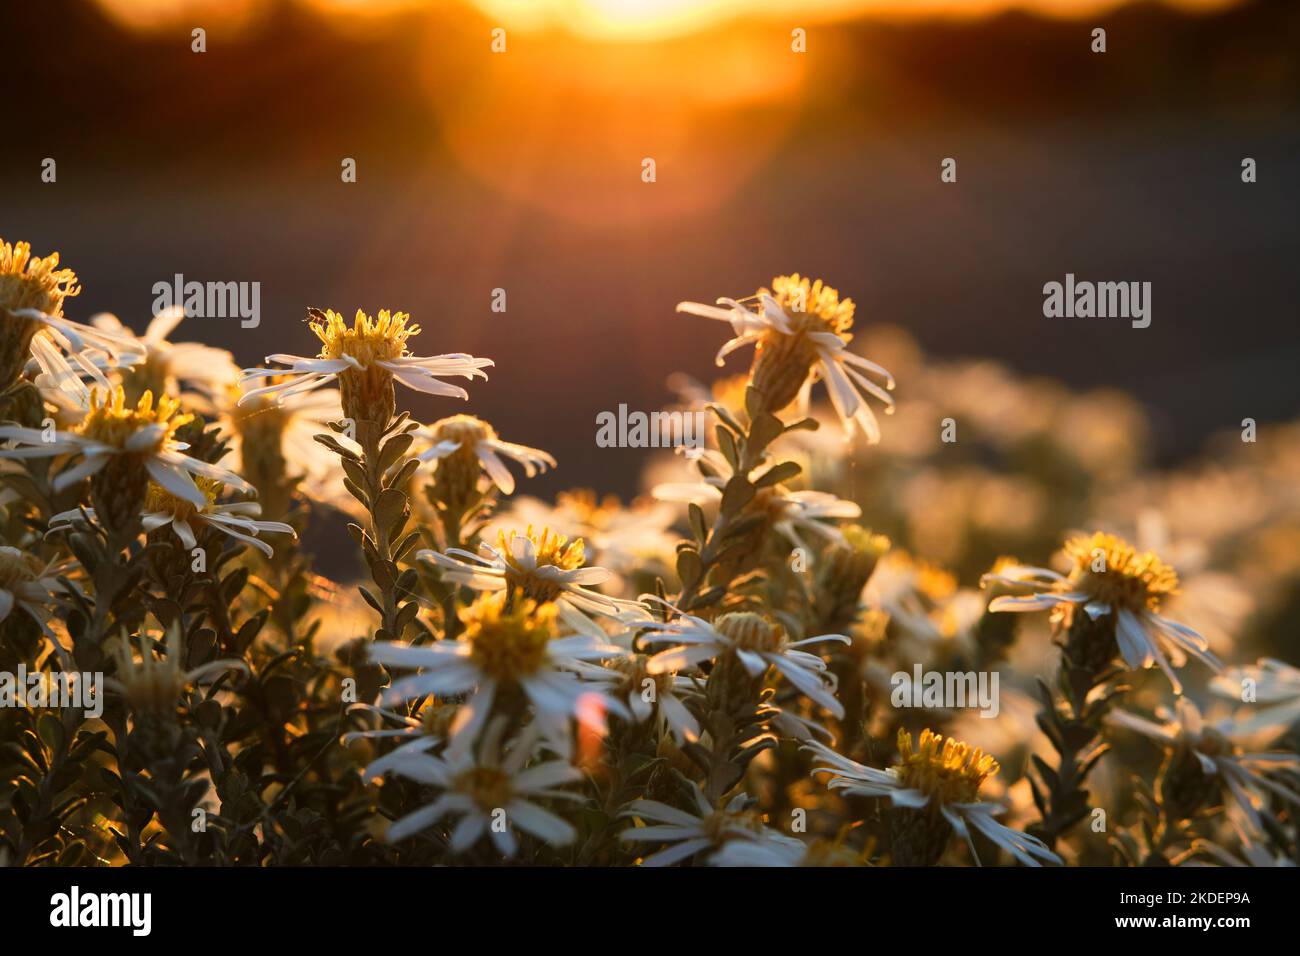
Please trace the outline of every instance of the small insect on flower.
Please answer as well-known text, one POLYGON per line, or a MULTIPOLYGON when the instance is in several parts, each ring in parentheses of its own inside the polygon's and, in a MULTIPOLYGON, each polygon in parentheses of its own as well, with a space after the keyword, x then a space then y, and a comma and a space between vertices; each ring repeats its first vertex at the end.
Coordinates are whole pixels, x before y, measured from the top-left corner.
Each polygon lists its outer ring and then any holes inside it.
POLYGON ((508 590, 543 604, 555 603, 561 620, 574 630, 604 641, 606 634, 590 615, 602 616, 622 621, 649 618, 645 608, 637 602, 609 597, 589 588, 612 579, 612 572, 600 567, 584 567, 585 549, 582 539, 572 540, 544 529, 537 534, 531 526, 524 532, 500 532, 497 548, 481 542, 478 555, 459 549, 450 549, 444 553, 426 549, 417 552, 416 558, 439 567, 445 580, 479 591, 508 590))
POLYGON ((584 634, 560 635, 557 628, 557 606, 522 597, 511 604, 505 591, 485 594, 459 613, 465 628, 461 640, 444 640, 417 647, 395 642, 375 642, 367 648, 371 660, 389 667, 419 669, 420 673, 395 680, 383 696, 389 703, 433 695, 444 696, 473 693, 457 714, 451 733, 473 739, 485 725, 499 696, 520 690, 536 710, 536 721, 555 750, 567 755, 571 747, 568 728, 571 718, 591 723, 591 730, 603 736, 605 728, 598 715, 603 711, 627 714, 620 703, 607 695, 602 684, 583 680, 569 670, 573 662, 605 659, 626 653, 621 648, 584 634), (588 705, 591 700, 600 700, 600 709, 588 705))
MULTIPOLYGON (((296 533, 292 526, 281 522, 256 520, 261 507, 252 501, 217 503, 223 487, 221 482, 200 477, 194 482, 205 495, 205 505, 197 506, 154 483, 149 484, 142 514, 143 528, 147 533, 169 526, 188 552, 198 546, 195 529, 209 528, 235 539, 254 546, 269 558, 273 556, 272 546, 256 537, 259 533, 266 532, 288 534, 296 539, 296 533)), ((68 529, 84 516, 95 521, 94 508, 71 509, 50 518, 49 533, 68 529)))
POLYGON ((501 457, 510 458, 522 465, 528 478, 556 466, 556 460, 545 451, 500 440, 490 424, 471 415, 455 415, 441 420, 426 428, 416 429, 413 433, 417 441, 424 441, 431 446, 416 456, 422 461, 437 461, 441 478, 443 471, 449 484, 466 486, 471 490, 476 486, 480 468, 505 495, 514 494, 515 480, 501 457))
POLYGON ((1164 599, 1177 591, 1178 574, 1151 552, 1141 553, 1116 536, 1099 532, 1090 536, 1073 538, 1066 542, 1065 553, 1074 563, 1068 576, 1040 567, 1012 567, 984 577, 983 582, 1031 591, 1028 596, 1001 595, 989 603, 989 612, 1025 612, 1062 607, 1081 609, 1092 621, 1111 620, 1118 651, 1129 668, 1147 668, 1158 665, 1166 674, 1176 694, 1183 691, 1172 667, 1181 667, 1189 654, 1219 672, 1223 664, 1208 650, 1208 642, 1194 630, 1158 614, 1164 599))
POLYGON ((584 796, 556 788, 582 780, 582 771, 561 760, 543 761, 527 766, 538 750, 538 735, 533 724, 504 749, 500 743, 505 721, 497 720, 489 727, 477 749, 465 735, 457 735, 443 755, 413 754, 393 769, 398 775, 442 791, 435 801, 400 818, 389 827, 387 840, 397 842, 435 825, 450 814, 460 817, 448 839, 453 853, 462 854, 472 847, 487 833, 498 852, 513 858, 519 849, 515 827, 553 846, 567 846, 577 836, 574 826, 534 801, 543 799, 585 802, 584 796))
POLYGON ((859 429, 873 445, 881 440, 878 423, 863 394, 879 399, 892 414, 894 381, 888 370, 848 350, 855 309, 852 299, 840 299, 838 291, 819 280, 812 282, 796 274, 775 277, 771 290, 765 288, 745 299, 719 298, 716 306, 690 302, 678 303, 677 311, 731 323, 735 335, 718 352, 716 362, 720 367, 729 353, 751 344, 757 346, 751 373, 752 384, 764 398, 764 411, 777 412, 808 391, 817 379, 823 379, 849 441, 859 429), (873 374, 885 382, 883 388, 863 373, 873 374))
POLYGON ((132 335, 97 328, 68 320, 62 314, 63 301, 80 293, 76 275, 71 269, 58 269, 59 257, 56 252, 45 258, 32 257, 30 244, 25 242, 8 243, 0 239, 0 392, 16 380, 33 351, 33 340, 39 334, 46 343, 52 343, 59 348, 47 348, 40 358, 45 371, 52 374, 74 374, 63 353, 105 388, 110 385, 94 355, 107 355, 114 364, 133 364, 144 357, 132 335))
POLYGON ((804 747, 823 763, 811 772, 831 775, 827 787, 852 795, 889 798, 894 809, 891 821, 893 862, 902 865, 934 865, 942 855, 953 831, 965 839, 975 860, 979 859, 970 831, 978 832, 1026 866, 1038 866, 1045 862, 1059 864, 1062 860, 1037 838, 1008 827, 993 819, 1005 808, 977 800, 981 784, 999 770, 996 760, 977 749, 924 730, 915 749, 911 735, 900 729, 898 737, 899 761, 887 770, 866 767, 813 740, 804 747))
POLYGON ((406 341, 420 331, 406 313, 381 310, 375 319, 358 309, 351 327, 336 311, 309 310, 310 328, 323 345, 316 358, 280 353, 267 356, 265 361, 285 365, 287 369, 247 368, 242 374, 241 386, 258 379, 276 379, 270 384, 247 390, 240 403, 265 395, 274 395, 282 399, 338 381, 344 415, 358 421, 387 422, 394 411, 393 381, 428 394, 469 399, 465 389, 441 381, 439 376, 487 377, 482 368, 493 366, 493 360, 457 353, 422 358, 408 353, 406 341))
POLYGON ((169 712, 187 687, 213 676, 230 672, 248 673, 249 669, 242 660, 234 659, 215 660, 191 669, 184 668, 186 652, 179 623, 174 623, 167 629, 163 656, 157 656, 155 641, 142 631, 134 643, 124 635, 117 639, 114 657, 116 664, 115 676, 105 680, 106 687, 124 697, 137 713, 163 714, 169 712), (132 652, 138 650, 139 660, 132 652))
POLYGON ((752 679, 762 676, 771 666, 807 697, 839 718, 844 716, 843 706, 834 695, 834 678, 822 658, 800 649, 806 646, 829 641, 851 644, 850 637, 833 633, 790 642, 782 625, 751 612, 733 612, 721 615, 713 624, 691 614, 681 614, 670 622, 649 621, 637 625, 651 632, 642 639, 647 643, 672 643, 676 645, 654 655, 646 665, 647 673, 654 674, 692 669, 707 660, 733 656, 752 679))

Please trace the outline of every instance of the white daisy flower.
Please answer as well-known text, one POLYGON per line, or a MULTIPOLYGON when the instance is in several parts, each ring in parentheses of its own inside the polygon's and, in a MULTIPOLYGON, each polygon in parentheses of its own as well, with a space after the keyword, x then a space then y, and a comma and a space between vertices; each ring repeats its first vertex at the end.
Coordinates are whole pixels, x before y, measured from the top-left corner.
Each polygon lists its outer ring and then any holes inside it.
POLYGON ((1248 827, 1244 827, 1234 818, 1231 822, 1231 829, 1235 834, 1239 843, 1240 856, 1236 856, 1217 843, 1202 838, 1192 841, 1192 849, 1208 855, 1224 866, 1233 867, 1279 867, 1290 868, 1298 865, 1286 852, 1280 852, 1251 832, 1248 827))
POLYGON ((52 342, 46 337, 39 335, 32 339, 31 350, 37 367, 31 381, 39 391, 43 400, 54 407, 52 418, 58 428, 69 429, 79 424, 85 417, 91 406, 90 389, 81 375, 69 367, 61 358, 52 342))
POLYGON ((978 800, 979 789, 985 779, 998 772, 998 762, 978 749, 936 734, 924 729, 915 751, 911 734, 900 730, 898 737, 899 762, 887 770, 866 767, 815 741, 803 747, 824 763, 811 771, 830 775, 828 787, 851 795, 888 798, 894 807, 910 810, 933 809, 956 833, 965 839, 976 862, 980 861, 972 839, 972 831, 980 833, 1023 865, 1061 864, 1062 860, 1037 838, 999 823, 994 817, 1006 811, 1003 806, 978 800))
POLYGON ((50 363, 46 371, 58 374, 72 374, 70 361, 105 388, 110 385, 102 369, 92 358, 96 354, 107 355, 115 365, 132 364, 144 358, 133 336, 99 329, 67 319, 61 314, 64 300, 80 293, 75 274, 70 269, 58 269, 59 257, 56 252, 43 259, 32 257, 30 244, 25 242, 10 244, 0 240, 0 388, 8 387, 18 376, 30 356, 36 356, 32 346, 38 340, 49 347, 40 352, 43 363, 50 363))
POLYGON ((821 737, 834 744, 834 735, 825 725, 802 715, 793 710, 784 709, 769 703, 766 708, 770 725, 779 736, 790 740, 809 741, 821 737))
MULTIPOLYGON (((789 491, 779 484, 758 488, 753 500, 746 507, 746 513, 766 513, 772 528, 797 547, 807 550, 805 535, 811 534, 825 541, 843 545, 845 539, 840 529, 824 522, 829 520, 854 519, 861 516, 861 506, 829 493, 811 490, 789 491)), ((652 495, 662 501, 715 505, 721 502, 724 489, 735 471, 725 457, 715 449, 689 451, 686 456, 695 461, 703 476, 699 483, 664 483, 652 488, 652 495)))
POLYGON ((844 716, 843 705, 834 697, 835 679, 822 658, 800 648, 832 640, 849 645, 850 639, 842 634, 821 635, 791 642, 783 626, 752 612, 724 613, 713 623, 689 614, 681 614, 670 622, 648 621, 637 625, 650 632, 641 639, 648 643, 672 643, 677 645, 655 654, 647 663, 646 669, 649 674, 684 671, 696 668, 702 662, 732 654, 752 679, 760 677, 772 666, 801 693, 839 718, 844 716))
MULTIPOLYGON (((868 608, 888 614, 889 633, 896 643, 897 654, 902 660, 930 663, 942 649, 963 644, 963 618, 952 612, 958 609, 954 605, 961 593, 955 576, 941 568, 897 549, 882 554, 862 592, 862 601, 868 608)), ((975 595, 975 613, 977 617, 983 613, 983 602, 975 595)))
POLYGON ((426 428, 419 428, 412 432, 416 440, 428 443, 429 447, 416 456, 422 461, 440 461, 439 468, 464 469, 467 464, 476 470, 471 473, 476 479, 478 466, 504 494, 509 495, 515 491, 515 480, 502 458, 509 458, 522 465, 527 476, 532 477, 550 467, 556 467, 555 459, 545 451, 500 440, 491 425, 473 416, 455 415, 441 420, 426 428))
POLYGON ((808 851, 808 846, 798 839, 774 832, 769 838, 761 840, 730 840, 708 858, 708 865, 718 867, 742 867, 746 868, 761 867, 791 868, 804 866, 808 851))
POLYGON ((460 855, 470 849, 487 833, 497 850, 507 857, 515 856, 519 842, 512 828, 517 828, 553 846, 568 846, 577 836, 574 826, 536 802, 540 799, 585 802, 585 796, 555 788, 582 780, 582 771, 558 759, 527 766, 537 750, 537 737, 527 729, 502 756, 498 743, 501 727, 488 728, 476 758, 465 737, 457 737, 442 756, 413 753, 393 770, 401 776, 442 791, 435 801, 393 822, 386 837, 394 843, 435 825, 450 814, 459 817, 448 838, 452 852, 460 855), (503 814, 509 826, 503 829, 491 825, 503 814))
POLYGON ((647 658, 639 653, 607 659, 602 666, 577 661, 569 666, 585 679, 610 682, 609 693, 626 700, 631 719, 642 725, 654 717, 660 735, 668 731, 679 745, 700 739, 699 722, 682 701, 682 695, 698 692, 698 684, 686 676, 662 672, 652 674, 647 668, 647 658))
POLYGON ((1295 774, 1300 771, 1300 755, 1284 752, 1255 753, 1245 752, 1232 741, 1240 729, 1230 720, 1206 725, 1196 704, 1184 697, 1178 697, 1173 714, 1162 708, 1156 715, 1164 722, 1156 723, 1122 710, 1111 711, 1105 718, 1108 723, 1128 729, 1154 740, 1183 761, 1182 765, 1174 764, 1166 775, 1185 777, 1198 774, 1221 782, 1256 832, 1264 832, 1260 812, 1270 794, 1300 808, 1300 784, 1292 777, 1277 777, 1276 774, 1295 774))
POLYGON ((193 342, 169 343, 168 337, 186 316, 184 307, 174 306, 160 312, 151 319, 143 336, 137 337, 112 313, 102 313, 91 318, 91 322, 98 330, 119 336, 135 338, 136 351, 144 356, 143 361, 133 367, 123 383, 136 393, 149 389, 155 393, 187 398, 189 402, 206 414, 212 412, 214 400, 238 377, 240 371, 229 351, 193 342))
POLYGON ((504 591, 484 595, 459 613, 465 628, 459 640, 439 640, 419 647, 397 642, 370 643, 368 651, 371 661, 393 668, 419 669, 419 673, 396 680, 384 693, 383 700, 390 703, 433 695, 443 698, 455 695, 472 694, 460 709, 450 732, 474 738, 484 726, 499 696, 520 691, 535 709, 537 724, 546 731, 551 747, 566 756, 570 753, 569 720, 575 717, 598 734, 605 734, 604 712, 626 713, 619 702, 608 696, 600 683, 582 680, 570 670, 574 662, 605 659, 626 653, 620 648, 583 634, 557 636, 555 604, 541 604, 527 597, 510 604, 504 591))
POLYGON ((537 535, 530 526, 525 533, 500 533, 497 548, 481 542, 479 555, 456 548, 444 553, 425 548, 417 553, 415 558, 436 565, 444 579, 476 591, 512 590, 541 603, 554 602, 564 623, 575 631, 603 640, 607 635, 592 619, 591 614, 625 622, 648 617, 644 607, 637 602, 613 598, 592 590, 590 586, 607 582, 612 576, 608 569, 584 566, 585 546, 581 539, 572 540, 544 529, 537 535))
POLYGON ((139 651, 139 661, 133 655, 133 642, 124 637, 116 642, 114 655, 116 663, 115 677, 105 679, 105 686, 126 698, 134 710, 159 713, 171 710, 186 687, 217 675, 231 672, 248 673, 248 667, 241 659, 219 659, 190 669, 185 669, 186 649, 179 623, 174 623, 166 632, 164 657, 155 656, 156 642, 142 632, 136 639, 134 649, 139 651))
POLYGON ((776 277, 772 290, 764 289, 748 300, 719 299, 717 306, 688 302, 678 303, 678 311, 731 323, 734 337, 722 346, 715 360, 720 367, 729 353, 753 343, 757 348, 751 376, 754 387, 766 397, 767 411, 775 412, 788 405, 817 378, 825 380, 832 404, 843 425, 847 440, 859 429, 873 445, 880 440, 880 428, 863 393, 885 403, 887 414, 892 412, 895 402, 888 392, 894 388, 894 380, 886 369, 848 350, 855 307, 851 299, 840 299, 837 291, 818 280, 814 282, 796 275, 776 277), (883 381, 883 387, 867 376, 872 374, 883 381))
POLYGON ((163 395, 154 406, 152 393, 146 391, 135 408, 128 407, 120 385, 107 395, 97 388, 90 392, 90 407, 81 422, 68 431, 54 431, 49 437, 43 430, 16 426, 0 426, 0 439, 14 442, 18 447, 0 449, 0 458, 22 459, 71 455, 81 458, 77 464, 58 473, 52 487, 59 492, 95 474, 116 458, 141 464, 149 478, 175 496, 201 508, 207 503, 207 496, 195 485, 194 476, 215 480, 248 494, 256 491, 234 472, 183 454, 188 445, 173 438, 177 429, 191 420, 193 415, 180 413, 177 401, 163 395))
POLYGON ((265 361, 284 365, 286 369, 244 369, 241 385, 260 379, 274 379, 271 384, 246 390, 241 403, 269 394, 281 399, 339 381, 344 410, 348 411, 350 394, 372 392, 376 386, 376 372, 381 384, 394 379, 407 387, 430 394, 468 399, 468 393, 462 388, 440 381, 440 377, 487 378, 482 369, 493 365, 492 360, 459 353, 420 358, 407 353, 406 340, 419 332, 419 326, 408 323, 409 315, 382 310, 374 320, 359 309, 350 328, 341 315, 331 310, 323 313, 313 310, 310 326, 323 345, 316 358, 279 353, 267 356, 265 361))
POLYGON ((840 844, 818 839, 806 843, 799 839, 775 832, 763 840, 731 840, 709 858, 709 865, 720 867, 775 867, 782 868, 805 867, 853 867, 862 865, 863 861, 861 855, 840 844))
POLYGON ((426 702, 416 716, 410 716, 370 704, 352 704, 347 709, 348 714, 366 714, 376 716, 380 721, 377 727, 343 733, 339 742, 345 746, 364 740, 395 740, 401 742, 395 749, 369 763, 362 771, 362 777, 370 781, 398 768, 409 756, 426 753, 445 744, 451 736, 451 730, 459 706, 433 698, 426 702))
POLYGON ((1063 605, 1080 608, 1094 620, 1112 617, 1118 649, 1129 669, 1160 667, 1166 674, 1176 694, 1183 690, 1172 668, 1184 665, 1189 654, 1219 672, 1223 664, 1208 650, 1208 642, 1193 630, 1156 613, 1165 597, 1177 591, 1178 576, 1152 552, 1141 553, 1114 535, 1098 532, 1090 536, 1071 538, 1063 548, 1075 565, 1068 576, 1040 567, 1009 567, 998 574, 986 575, 983 581, 1035 592, 1026 596, 1003 595, 990 602, 989 612, 1020 612, 1052 609, 1063 605))
POLYGON ((218 422, 222 436, 226 439, 232 469, 245 476, 259 491, 261 498, 271 494, 274 485, 287 479, 297 482, 297 489, 312 505, 324 505, 362 518, 361 506, 346 489, 336 453, 315 440, 315 435, 326 434, 342 446, 359 453, 360 447, 344 435, 332 431, 328 425, 341 417, 340 395, 336 388, 325 388, 286 396, 262 396, 241 404, 238 386, 233 385, 222 392, 219 398, 218 422))
POLYGON ((58 596, 65 591, 57 576, 65 569, 57 562, 43 562, 37 557, 14 547, 3 545, 0 549, 0 623, 6 621, 15 610, 22 611, 34 621, 48 637, 54 637, 48 626, 58 596))
POLYGON ((622 594, 628 577, 640 571, 648 573, 663 572, 672 567, 679 536, 672 531, 679 510, 668 503, 639 498, 624 506, 613 494, 600 499, 590 490, 576 489, 558 494, 554 506, 528 495, 513 500, 508 509, 496 515, 484 530, 484 537, 493 541, 498 532, 520 527, 549 527, 572 538, 582 538, 593 564, 610 570, 616 577, 612 582, 622 594))
POLYGON ((640 864, 645 867, 669 866, 708 850, 720 849, 731 841, 764 842, 784 839, 781 834, 764 826, 760 814, 745 809, 750 798, 743 792, 736 795, 722 809, 713 807, 697 783, 688 781, 697 812, 692 813, 655 800, 639 799, 632 802, 620 815, 651 821, 650 825, 636 826, 624 830, 621 837, 624 841, 671 844, 666 848, 643 859, 640 864))
POLYGON ((1300 721, 1300 670, 1280 660, 1265 658, 1253 666, 1230 668, 1214 678, 1210 685, 1211 691, 1225 698, 1241 702, 1249 680, 1252 689, 1251 705, 1258 708, 1254 714, 1237 720, 1234 725, 1236 734, 1243 735, 1259 734, 1272 742, 1300 721))
MULTIPOLYGON (((169 525, 187 552, 197 547, 196 529, 209 528, 255 547, 270 559, 274 553, 272 547, 256 536, 265 532, 288 534, 297 537, 294 527, 282 522, 257 520, 261 508, 255 501, 217 503, 222 489, 221 482, 200 478, 195 482, 205 496, 205 505, 196 506, 153 483, 149 484, 142 516, 143 529, 148 533, 169 525)), ((95 520, 94 508, 69 509, 50 518, 48 533, 63 531, 86 519, 95 520)))

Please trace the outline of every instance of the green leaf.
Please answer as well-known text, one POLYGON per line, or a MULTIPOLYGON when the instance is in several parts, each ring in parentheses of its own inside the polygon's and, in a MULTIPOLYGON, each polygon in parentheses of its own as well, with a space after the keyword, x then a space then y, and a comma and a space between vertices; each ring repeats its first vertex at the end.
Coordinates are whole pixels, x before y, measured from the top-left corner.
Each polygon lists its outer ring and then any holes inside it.
POLYGON ((409 505, 408 496, 402 491, 396 488, 386 488, 379 496, 374 509, 374 516, 376 527, 390 530, 399 519, 404 520, 409 513, 409 505))
POLYGON ((789 480, 800 474, 802 469, 796 462, 786 461, 773 466, 756 480, 755 485, 759 488, 769 487, 789 480))
POLYGON ((706 407, 716 415, 720 420, 723 423, 736 434, 743 434, 744 430, 726 408, 720 404, 716 403, 710 403, 706 407))
POLYGON ((817 431, 820 427, 820 423, 814 418, 808 417, 797 421, 784 427, 786 432, 800 430, 817 431))
POLYGON ((678 552, 676 566, 678 575, 684 586, 699 580, 703 572, 703 565, 699 553, 691 548, 684 548, 678 552))
POLYGON ((354 459, 342 459, 341 463, 345 474, 351 481, 359 487, 364 488, 369 487, 369 478, 366 470, 360 462, 354 459))
POLYGON ((764 522, 767 517, 762 514, 751 514, 729 523, 720 536, 721 540, 726 541, 745 534, 764 522))
POLYGON ((396 637, 400 640, 405 629, 417 616, 419 609, 419 602, 412 600, 401 606, 395 618, 396 637))
POLYGON ((418 543, 421 537, 421 531, 417 529, 411 532, 398 543, 393 549, 393 554, 394 560, 402 560, 414 545, 418 543))
POLYGON ((61 752, 66 741, 66 734, 62 722, 51 713, 44 713, 38 723, 38 729, 41 740, 55 753, 61 752))
POLYGON ((707 539, 708 533, 702 508, 698 504, 691 502, 688 509, 690 526, 695 539, 698 544, 703 545, 707 539))
POLYGON ((418 459, 412 458, 406 460, 396 473, 387 480, 385 486, 405 489, 419 467, 421 463, 418 459))
POLYGON ((387 473, 401 458, 409 448, 413 441, 413 435, 406 433, 400 433, 387 440, 381 448, 378 463, 378 472, 382 475, 387 473))
POLYGON ((368 510, 370 506, 370 500, 368 494, 358 485, 346 476, 343 481, 345 487, 354 498, 356 499, 368 510))
POLYGON ((239 628, 235 636, 235 648, 241 652, 248 648, 256 638, 268 617, 270 610, 264 609, 243 623, 239 628))
POLYGON ((724 490, 721 505, 721 510, 723 514, 728 516, 733 515, 754 499, 756 488, 742 475, 735 475, 728 482, 724 490))
POLYGON ((734 470, 738 468, 739 461, 736 442, 732 432, 720 425, 715 428, 720 451, 734 470))
POLYGON ((751 455, 751 460, 756 460, 755 452, 764 449, 785 431, 785 426, 775 415, 764 413, 754 420, 750 431, 748 449, 751 455))
POLYGON ((320 443, 338 455, 345 461, 360 461, 356 453, 345 447, 330 435, 322 434, 313 435, 314 440, 320 443))

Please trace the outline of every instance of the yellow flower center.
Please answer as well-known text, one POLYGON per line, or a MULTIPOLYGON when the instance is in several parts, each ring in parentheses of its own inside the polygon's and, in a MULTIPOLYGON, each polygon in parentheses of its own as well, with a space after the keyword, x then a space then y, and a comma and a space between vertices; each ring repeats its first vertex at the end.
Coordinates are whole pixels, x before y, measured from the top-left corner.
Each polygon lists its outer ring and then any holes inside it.
POLYGON ((980 787, 986 778, 997 773, 999 767, 995 759, 978 748, 938 735, 927 729, 922 732, 918 747, 914 752, 912 736, 901 729, 898 735, 899 762, 896 767, 901 782, 909 789, 915 789, 943 803, 966 803, 977 801, 980 787))
POLYGON ((495 810, 503 808, 513 798, 513 790, 510 776, 496 767, 476 766, 466 771, 454 779, 453 787, 456 791, 469 797, 481 811, 490 814, 495 810))
POLYGON ((887 536, 875 533, 858 524, 843 524, 840 529, 849 548, 857 555, 863 555, 878 559, 891 549, 891 541, 887 536))
POLYGON ((145 391, 134 408, 127 405, 123 388, 118 386, 106 395, 101 388, 92 389, 90 396, 90 408, 82 422, 76 428, 77 433, 86 438, 111 446, 121 448, 132 437, 142 430, 151 426, 161 426, 153 450, 161 448, 173 437, 177 429, 193 420, 193 415, 180 412, 180 403, 167 396, 160 397, 155 407, 152 391, 145 391))
POLYGON ((750 377, 754 388, 764 397, 763 410, 774 412, 786 407, 797 397, 819 355, 816 345, 809 337, 810 333, 828 332, 837 335, 846 343, 852 338, 848 331, 853 321, 854 305, 851 299, 840 300, 838 291, 817 280, 812 282, 796 274, 774 278, 772 290, 760 289, 759 294, 771 294, 789 318, 789 334, 773 330, 765 334, 757 344, 750 377))
POLYGON ((778 651, 785 643, 785 632, 782 626, 752 612, 732 612, 720 616, 713 625, 716 630, 741 648, 748 650, 774 652, 778 651))
POLYGON ((852 327, 855 309, 854 300, 847 298, 841 300, 836 289, 827 285, 820 279, 812 281, 797 274, 775 277, 770 290, 764 289, 759 292, 771 295, 791 319, 794 331, 825 331, 837 334, 847 343, 852 337, 848 330, 852 327))
POLYGON ((430 698, 418 714, 419 719, 423 733, 440 738, 448 737, 458 707, 436 698, 430 698))
POLYGON ((409 315, 401 312, 393 313, 382 309, 374 319, 358 308, 351 328, 339 313, 330 310, 312 320, 309 326, 323 344, 318 357, 325 359, 337 359, 346 355, 355 359, 366 367, 379 360, 392 360, 405 355, 407 338, 419 333, 420 329, 416 324, 408 324, 409 315))
POLYGON ((598 498, 595 492, 589 489, 575 489, 558 493, 556 501, 557 509, 569 512, 575 522, 592 529, 607 529, 622 510, 619 499, 616 495, 607 495, 603 500, 598 498))
POLYGON ((452 441, 460 443, 462 451, 472 451, 475 445, 479 442, 496 438, 496 433, 490 424, 472 415, 458 414, 439 420, 429 427, 437 441, 452 441))
POLYGON ((185 687, 186 676, 182 668, 182 650, 178 640, 167 640, 167 656, 160 658, 155 655, 152 641, 142 634, 138 637, 139 661, 134 656, 131 641, 124 636, 120 638, 115 652, 117 680, 123 685, 126 697, 135 710, 158 713, 165 712, 173 706, 185 687))
POLYGON ((0 590, 12 591, 18 586, 32 582, 41 575, 42 565, 38 558, 11 546, 0 546, 0 590))
POLYGON ((1125 541, 1113 535, 1098 532, 1088 537, 1077 537, 1067 541, 1064 551, 1074 562, 1069 585, 1114 608, 1124 608, 1134 612, 1157 610, 1166 596, 1176 593, 1179 579, 1173 568, 1163 562, 1152 552, 1140 553, 1125 541))
MULTIPOLYGON (((200 512, 191 502, 177 497, 155 483, 150 482, 147 489, 144 510, 149 513, 170 514, 176 520, 188 521, 200 512)), ((203 492, 209 507, 214 506, 224 486, 222 482, 197 476, 193 479, 196 486, 203 492)))
MULTIPOLYGON (((551 566, 564 570, 574 570, 582 567, 585 561, 585 544, 582 538, 571 539, 543 528, 540 535, 534 532, 533 526, 529 525, 523 536, 533 542, 538 566, 551 566)), ((506 579, 511 588, 518 588, 528 597, 542 603, 553 601, 561 592, 560 586, 554 582, 537 576, 531 569, 520 566, 515 559, 511 549, 513 541, 519 532, 499 532, 498 549, 507 562, 506 579)))
POLYGON ((558 612, 553 604, 540 604, 526 597, 507 610, 507 591, 484 594, 459 614, 466 627, 463 637, 471 646, 471 658, 485 674, 495 679, 512 682, 538 671, 545 661, 547 646, 555 631, 555 623, 558 612))
POLYGON ((26 242, 6 243, 0 240, 0 310, 15 310, 33 308, 50 315, 61 315, 63 299, 79 294, 76 275, 71 269, 58 269, 59 253, 52 253, 44 259, 32 257, 30 244, 26 242))
POLYGON ((887 564, 890 571, 904 581, 917 596, 932 604, 938 604, 954 595, 957 590, 957 579, 952 573, 903 551, 892 550, 883 559, 883 563, 887 564))
POLYGON ((707 836, 713 840, 715 844, 722 844, 737 837, 735 831, 739 829, 757 834, 763 833, 765 827, 761 813, 754 810, 731 811, 717 810, 704 819, 702 826, 707 836))

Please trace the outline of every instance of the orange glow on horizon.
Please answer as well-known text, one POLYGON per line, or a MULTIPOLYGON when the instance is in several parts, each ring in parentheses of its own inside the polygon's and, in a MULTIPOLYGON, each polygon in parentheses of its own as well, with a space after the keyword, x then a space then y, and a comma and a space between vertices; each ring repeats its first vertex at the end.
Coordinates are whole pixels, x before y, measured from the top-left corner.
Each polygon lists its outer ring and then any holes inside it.
MULTIPOLYGON (((478 9, 485 17, 507 28, 526 31, 557 30, 604 40, 651 41, 698 32, 737 19, 783 19, 808 24, 864 17, 903 19, 932 16, 973 18, 1017 8, 1052 18, 1072 18, 1099 14, 1123 5, 1130 0, 297 0, 304 6, 348 18, 373 20, 388 15, 453 3, 478 9)), ((256 0, 94 0, 120 23, 139 30, 161 29, 192 22, 196 26, 247 24, 257 13, 256 0)), ((1189 11, 1210 12, 1234 5, 1239 0, 1164 0, 1168 5, 1189 11)))

